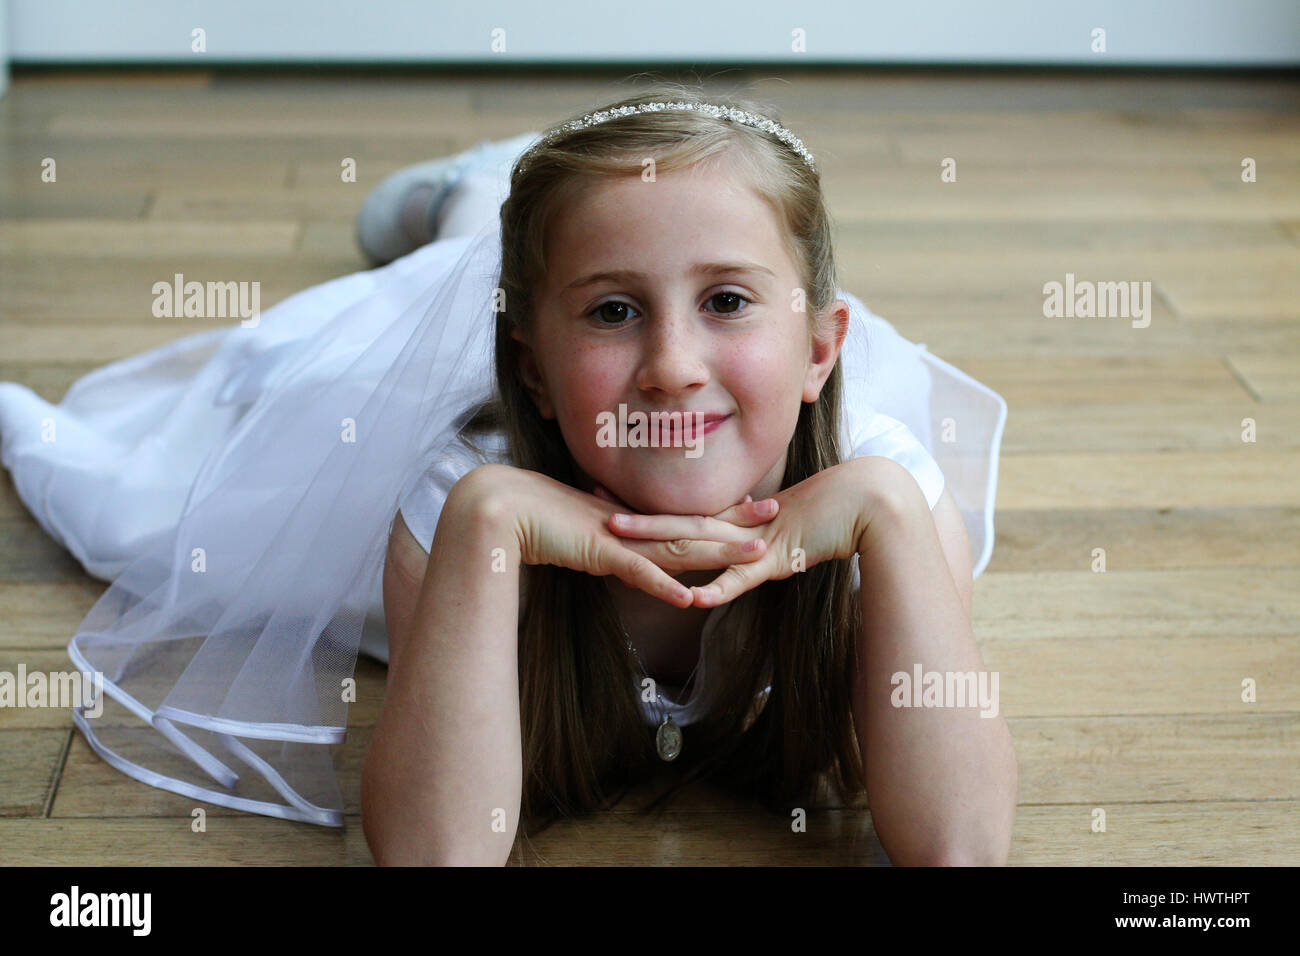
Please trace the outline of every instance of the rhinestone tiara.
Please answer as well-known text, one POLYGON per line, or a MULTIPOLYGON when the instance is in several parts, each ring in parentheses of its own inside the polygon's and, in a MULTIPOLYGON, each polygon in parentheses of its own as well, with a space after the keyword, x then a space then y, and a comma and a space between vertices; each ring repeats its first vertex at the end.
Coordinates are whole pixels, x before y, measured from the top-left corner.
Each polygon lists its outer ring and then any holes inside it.
MULTIPOLYGON (((546 134, 528 153, 539 146, 552 141, 572 131, 597 125, 612 119, 634 114, 670 110, 694 111, 760 129, 773 135, 801 157, 808 166, 815 171, 814 157, 791 131, 769 119, 741 109, 705 103, 655 101, 635 106, 627 106, 593 112, 559 127, 546 134)), ((526 166, 527 153, 518 166, 521 174, 526 166)))

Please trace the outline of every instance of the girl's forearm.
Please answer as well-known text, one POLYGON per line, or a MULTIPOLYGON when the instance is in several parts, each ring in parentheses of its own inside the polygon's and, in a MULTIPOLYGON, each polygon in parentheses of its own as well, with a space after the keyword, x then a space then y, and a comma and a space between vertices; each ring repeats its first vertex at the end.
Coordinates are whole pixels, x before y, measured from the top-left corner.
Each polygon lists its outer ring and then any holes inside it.
POLYGON ((400 659, 391 660, 386 700, 367 755, 363 796, 367 838, 378 862, 385 864, 503 865, 508 859, 517 831, 522 781, 517 642, 520 560, 517 538, 506 522, 461 480, 447 497, 431 547, 428 569, 400 659))
POLYGON ((942 693, 951 682, 954 690, 965 674, 975 675, 963 685, 997 689, 987 672, 947 564, 930 510, 918 485, 904 473, 905 480, 873 504, 859 544, 861 653, 854 707, 855 725, 864 756, 870 813, 878 836, 894 864, 1004 865, 1009 852, 1017 792, 1017 766, 1009 729, 999 707, 992 716, 981 716, 980 699, 959 701, 942 693), (938 706, 926 706, 924 676, 937 673, 942 680, 938 706), (913 687, 918 668, 923 678, 922 687, 913 687))

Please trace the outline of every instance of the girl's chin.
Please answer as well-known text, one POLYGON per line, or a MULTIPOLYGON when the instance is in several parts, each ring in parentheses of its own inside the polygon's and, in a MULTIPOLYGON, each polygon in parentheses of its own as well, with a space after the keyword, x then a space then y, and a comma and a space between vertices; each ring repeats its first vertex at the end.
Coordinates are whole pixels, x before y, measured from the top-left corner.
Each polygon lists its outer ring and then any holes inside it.
POLYGON ((719 513, 743 497, 743 492, 736 500, 723 502, 699 496, 698 489, 683 489, 682 493, 677 495, 671 494, 671 489, 657 489, 654 495, 646 499, 638 499, 638 504, 615 502, 624 507, 629 507, 642 514, 710 515, 719 513))
POLYGON ((617 507, 636 513, 647 514, 710 515, 719 513, 742 500, 745 493, 742 489, 729 499, 711 494, 702 494, 698 482, 683 481, 674 483, 658 484, 642 493, 635 489, 614 490, 596 480, 592 493, 607 500, 617 507))

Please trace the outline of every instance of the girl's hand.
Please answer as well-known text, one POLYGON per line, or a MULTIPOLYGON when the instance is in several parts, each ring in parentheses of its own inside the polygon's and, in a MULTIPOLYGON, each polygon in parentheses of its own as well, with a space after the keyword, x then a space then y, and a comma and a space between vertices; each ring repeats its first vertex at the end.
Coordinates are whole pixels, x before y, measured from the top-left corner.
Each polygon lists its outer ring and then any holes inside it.
POLYGON ((597 482, 593 490, 595 495, 620 507, 619 511, 610 518, 609 527, 615 534, 622 535, 624 544, 651 559, 660 567, 668 571, 679 572, 698 567, 691 559, 691 553, 712 553, 720 541, 731 542, 740 547, 741 561, 754 561, 764 553, 765 544, 760 536, 742 531, 771 520, 779 509, 774 497, 756 503, 748 493, 741 501, 712 516, 693 516, 663 515, 654 517, 678 518, 691 523, 685 527, 684 536, 668 540, 636 540, 624 531, 635 523, 621 520, 625 518, 637 519, 643 514, 632 509, 597 482))
MULTIPOLYGON (((710 607, 726 603, 768 580, 780 580, 827 560, 854 556, 873 511, 873 492, 886 489, 888 481, 897 480, 896 463, 872 457, 857 458, 824 470, 774 496, 778 512, 758 528, 755 540, 763 544, 759 559, 732 565, 707 586, 692 588, 695 606, 710 607)), ((718 533, 713 524, 718 518, 665 515, 633 515, 627 523, 609 525, 620 536, 658 542, 705 537, 718 533)))
POLYGON ((714 534, 672 551, 668 546, 633 543, 614 534, 610 529, 610 517, 618 511, 608 500, 566 485, 540 473, 497 463, 475 468, 460 480, 468 485, 459 501, 470 501, 485 514, 505 515, 505 527, 514 533, 522 564, 552 564, 600 576, 613 574, 630 587, 638 588, 682 609, 693 604, 693 592, 672 578, 668 571, 720 569, 756 559, 763 551, 744 552, 741 547, 749 537, 734 521, 741 522, 753 504, 743 503, 721 512, 731 520, 719 520, 714 534))

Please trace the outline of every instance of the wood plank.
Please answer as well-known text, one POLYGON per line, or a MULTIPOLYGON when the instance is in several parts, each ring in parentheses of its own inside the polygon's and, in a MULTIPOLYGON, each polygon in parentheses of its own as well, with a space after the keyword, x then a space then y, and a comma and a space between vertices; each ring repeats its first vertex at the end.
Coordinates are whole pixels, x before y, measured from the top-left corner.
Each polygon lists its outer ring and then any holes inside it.
MULTIPOLYGON (((1224 360, 1209 356, 1143 356, 1045 358, 1031 364, 1015 359, 984 356, 948 357, 944 359, 1001 395, 1008 402, 1009 414, 1019 419, 1021 413, 1042 414, 1045 406, 1067 406, 1076 421, 1107 410, 1106 406, 1122 405, 1126 414, 1154 433, 1164 427, 1162 408, 1177 408, 1190 415, 1199 414, 1203 421, 1221 417, 1228 422, 1223 406, 1231 403, 1238 407, 1251 407, 1247 400, 1253 398, 1224 360)), ((1073 438, 1073 427, 1062 437, 1073 438)), ((1255 405, 1252 410, 1257 413, 1266 411, 1255 405)))
MULTIPOLYGON (((51 797, 63 760, 71 731, 55 729, 27 729, 20 731, 0 731, 0 817, 41 817, 51 797)), ((4 861, 8 852, 0 848, 0 861, 4 861)))
POLYGON ((922 162, 939 157, 965 154, 979 157, 1016 156, 1033 165, 1052 161, 1109 163, 1115 155, 1124 155, 1130 165, 1139 161, 1160 166, 1164 161, 1210 163, 1239 168, 1242 156, 1266 157, 1287 164, 1300 160, 1300 144, 1294 124, 1281 123, 1272 129, 1259 129, 1244 137, 1209 136, 1204 129, 1141 123, 1126 129, 1102 126, 1083 118, 1073 129, 1060 125, 1043 133, 1028 124, 1020 135, 1009 135, 1006 130, 972 130, 906 131, 899 134, 900 156, 905 160, 922 162))
POLYGON ((1294 800, 1300 787, 1300 754, 1295 745, 1300 713, 1267 714, 1159 716, 1144 717, 1125 713, 1101 718, 1016 719, 1013 728, 1019 766, 1020 804, 1066 803, 1088 804, 1237 800, 1294 800))
MULTIPOLYGON (((13 518, 0 518, 0 593, 8 582, 49 581, 61 581, 74 579, 85 574, 79 562, 65 549, 45 532, 30 515, 13 518)), ((0 595, 0 608, 7 602, 0 595)))
POLYGON ((0 584, 0 619, 5 622, 0 632, 0 653, 24 649, 59 650, 65 648, 94 604, 109 585, 82 573, 66 580, 55 582, 7 582, 0 584))
POLYGON ((1154 123, 1171 115, 1184 124, 1195 112, 1264 110, 1275 119, 1294 110, 1294 84, 1284 77, 1216 72, 1198 75, 1152 72, 1071 71, 1067 79, 1058 80, 1046 74, 1027 75, 1015 70, 972 71, 958 67, 941 66, 923 71, 890 68, 800 73, 797 77, 775 76, 761 70, 735 73, 737 83, 744 79, 751 94, 771 99, 786 109, 822 110, 832 114, 891 118, 895 122, 923 120, 928 116, 952 117, 965 113, 1032 117, 1052 111, 1080 113, 1108 111, 1132 122, 1154 123))
POLYGON ((338 866, 346 862, 345 839, 341 830, 247 814, 237 819, 223 820, 207 817, 205 832, 192 832, 190 819, 142 819, 119 818, 75 820, 45 819, 26 821, 0 820, 0 840, 4 841, 3 862, 10 866, 88 866, 109 863, 116 866, 155 866, 165 862, 168 866, 338 866))
POLYGON ((1300 285, 1300 254, 1288 274, 1279 274, 1271 279, 1237 275, 1235 269, 1221 273, 1199 276, 1183 275, 1167 277, 1160 283, 1162 292, 1181 318, 1195 320, 1207 318, 1231 317, 1250 319, 1262 314, 1276 316, 1290 309, 1300 285))
POLYGON ((1228 356, 1227 361, 1234 372, 1239 375, 1261 401, 1295 403, 1300 402, 1300 377, 1297 373, 1300 366, 1295 355, 1259 355, 1244 354, 1228 356))
MULTIPOLYGON (((1133 638, 1123 634, 1073 639, 999 640, 987 623, 978 625, 986 667, 999 673, 999 711, 1009 717, 1050 717, 1075 718, 1123 715, 1122 723, 1132 731, 1138 724, 1133 715, 1212 714, 1215 727, 1245 712, 1287 717, 1293 737, 1300 725, 1300 642, 1287 635, 1263 635, 1239 628, 1222 637, 1133 638), (1243 681, 1254 681, 1259 702, 1243 703, 1243 681)), ((1269 776, 1281 774, 1281 765, 1291 762, 1291 781, 1300 780, 1300 765, 1293 750, 1278 746, 1265 770, 1269 776)), ((1195 730, 1201 717, 1189 717, 1179 735, 1196 739, 1197 756, 1188 759, 1197 764, 1201 750, 1211 750, 1212 739, 1195 730)), ((1249 758, 1255 760, 1264 744, 1252 731, 1249 758)), ((1254 792, 1251 797, 1294 795, 1254 792)))
MULTIPOLYGON (((962 181, 960 177, 956 183, 923 182, 911 188, 901 184, 886 193, 827 187, 827 201, 840 221, 885 224, 915 220, 937 221, 953 219, 1046 222, 1061 220, 1103 220, 1130 219, 1160 221, 1181 221, 1226 218, 1250 221, 1268 221, 1300 215, 1300 190, 1270 195, 1261 190, 1233 195, 1226 192, 1156 193, 1140 189, 1099 193, 1062 194, 1047 186, 1034 193, 982 187, 978 182, 962 181)), ((945 158, 949 151, 931 155, 945 158)))
MULTIPOLYGON (((972 252, 993 246, 1009 253, 1050 250, 1086 251, 1127 249, 1140 250, 1293 248, 1295 239, 1281 223, 1271 220, 1164 222, 1125 218, 1112 221, 1057 219, 1029 222, 1007 221, 1003 219, 976 221, 953 218, 947 220, 890 222, 888 229, 858 221, 838 223, 837 257, 843 258, 848 248, 860 253, 885 249, 927 252, 939 249, 972 252)), ((889 185, 887 171, 880 171, 881 187, 889 185)), ((851 178, 855 188, 862 188, 857 173, 851 178)), ((1109 168, 1098 174, 1111 174, 1109 168)))
MULTIPOLYGON (((154 282, 173 282, 176 272, 191 280, 258 281, 263 312, 297 292, 339 277, 342 271, 299 256, 295 249, 288 257, 216 256, 200 251, 117 260, 96 257, 0 261, 0 280, 7 290, 2 308, 11 324, 31 327, 66 326, 75 329, 81 325, 115 323, 126 320, 184 331, 206 320, 152 315, 154 282), (66 278, 71 270, 79 277, 79 282, 70 286, 66 278)), ((11 356, 5 354, 3 369, 13 362, 11 356)))
MULTIPOLYGON (((963 290, 994 292, 1013 281, 1035 291, 1039 301, 1038 315, 1043 316, 1043 285, 1050 281, 1065 282, 1067 273, 1073 274, 1076 285, 1083 281, 1147 281, 1167 283, 1173 280, 1195 280, 1204 277, 1230 277, 1233 281, 1280 282, 1290 287, 1300 282, 1296 269, 1300 252, 1281 244, 1260 249, 1151 249, 1144 251, 1108 249, 1027 251, 1010 257, 996 248, 915 250, 874 249, 867 258, 873 269, 878 263, 895 291, 911 284, 933 288, 936 276, 944 276, 944 284, 963 290)), ((849 254, 857 253, 850 235, 841 247, 849 254)))
POLYGON ((151 191, 144 187, 108 190, 81 185, 70 188, 60 183, 40 184, 38 166, 31 171, 31 182, 18 188, 11 186, 0 188, 0 220, 23 220, 69 218, 80 220, 98 218, 116 220, 139 218, 150 203, 151 191))
MULTIPOLYGON (((981 576, 972 604, 977 638, 1011 640, 1138 638, 1178 639, 1236 637, 1242 641, 1242 654, 1253 639, 1294 637, 1300 617, 1299 563, 1269 568, 1247 565, 1163 570, 1126 570, 1122 547, 1098 538, 1081 542, 1075 571, 993 572, 981 576), (1095 546, 1107 548, 1107 572, 1090 571, 1095 546)), ((1295 538, 1284 545, 1295 552, 1295 538)), ((1232 674, 1234 682, 1244 675, 1232 674)))
MULTIPOLYGON (((1006 153, 999 154, 997 163, 978 156, 967 162, 965 157, 942 153, 926 158, 891 157, 887 162, 854 151, 838 157, 827 152, 828 161, 836 159, 822 180, 829 199, 843 190, 900 190, 908 200, 947 189, 950 197, 1003 193, 1016 197, 1068 197, 1076 193, 1162 195, 1212 192, 1213 184, 1206 167, 1200 163, 1165 167, 1104 165, 1079 161, 1064 163, 1023 161, 1010 166, 1005 163, 1006 153), (943 177, 951 166, 956 179, 943 177), (956 165, 943 161, 952 158, 956 165)), ((1112 225, 1119 232, 1137 217, 1120 215, 1112 225)), ((1171 231, 1169 223, 1148 223, 1144 225, 1171 231)), ((1100 226, 1090 217, 1080 220, 1080 225, 1100 226)), ((831 209, 841 208, 832 201, 831 209)))
POLYGON ((1296 866, 1300 861, 1296 848, 1296 819, 1300 804, 1295 801, 1268 802, 1164 803, 1116 804, 1101 806, 1106 812, 1106 833, 1092 833, 1093 806, 1034 806, 1018 808, 1008 865, 1020 866, 1296 866))
MULTIPOLYGON (((1300 405, 1272 402, 1266 405, 1240 398, 1206 404, 1190 385, 1169 401, 1113 402, 1113 374, 1106 388, 1077 402, 1057 402, 1058 394, 1049 376, 1039 374, 1039 364, 993 358, 956 356, 952 363, 996 391, 1008 401, 1009 413, 1002 443, 1002 454, 1015 455, 1031 452, 1149 452, 1214 450, 1229 451, 1242 449, 1243 419, 1254 420, 1256 441, 1273 449, 1292 449, 1300 446, 1300 405)), ((1086 377, 1086 367, 1102 360, 1087 357, 1064 367, 1077 367, 1076 380, 1086 377)), ((1042 368, 1064 374, 1062 366, 1047 358, 1042 368)), ((1207 375, 1217 376, 1212 359, 1207 361, 1207 375)), ((1222 366, 1241 375, 1235 360, 1222 366)))
POLYGON ((336 170, 333 183, 296 184, 295 188, 272 191, 250 187, 242 189, 225 188, 198 190, 180 185, 159 187, 154 193, 154 200, 148 211, 148 220, 155 221, 243 222, 252 219, 331 221, 341 222, 352 228, 368 193, 377 183, 371 182, 341 182, 336 170))
MULTIPOLYGON (((503 138, 528 129, 525 125, 496 134, 474 129, 472 117, 449 117, 439 122, 442 128, 430 133, 416 133, 408 123, 394 135, 365 137, 353 135, 266 133, 245 135, 242 123, 209 137, 156 135, 120 138, 77 128, 16 130, 0 148, 0 155, 11 164, 2 181, 9 184, 30 182, 30 174, 46 156, 56 159, 60 182, 93 183, 95 175, 114 174, 113 182, 148 185, 147 173, 182 182, 188 169, 193 183, 241 185, 237 172, 250 176, 242 185, 259 184, 279 187, 287 184, 290 165, 303 157, 353 157, 370 161, 390 161, 394 156, 424 158, 455 153, 484 138, 503 138), (454 131, 458 129, 475 138, 467 143, 454 131)), ((298 106, 286 102, 279 111, 284 115, 292 114, 298 106)), ((206 108, 199 103, 193 110, 202 113, 206 108)))
MULTIPOLYGON (((417 148, 401 147, 384 158, 375 157, 357 160, 355 165, 356 183, 365 191, 359 201, 364 202, 365 194, 393 173, 409 165, 456 154, 457 150, 449 138, 417 148)), ((319 158, 310 156, 304 156, 292 162, 289 186, 291 194, 306 189, 321 188, 341 182, 342 157, 319 158)), ((1283 239, 1289 238, 1283 233, 1283 239)))
MULTIPOLYGON (((1120 556, 1127 571, 1230 568, 1280 569, 1300 563, 1296 541, 1300 541, 1300 511, 1292 507, 1234 509, 1200 509, 998 510, 995 516, 995 546, 988 572, 998 581, 1008 572, 1082 571, 1092 563, 1092 549, 1105 541, 1109 562, 1120 556)), ((977 584, 977 607, 985 600, 982 579, 977 584)), ((990 593, 987 600, 1003 599, 990 593)))
POLYGON ((110 187, 113 192, 122 191, 133 199, 142 193, 146 200, 144 208, 132 211, 134 217, 147 210, 147 201, 154 188, 165 185, 183 186, 201 183, 207 188, 238 188, 256 184, 268 188, 284 188, 289 182, 295 150, 288 144, 262 149, 256 154, 233 145, 228 153, 221 144, 198 144, 189 156, 167 144, 147 146, 131 142, 102 146, 95 142, 70 138, 49 139, 42 136, 37 142, 0 145, 0 195, 29 202, 38 210, 44 202, 54 205, 65 189, 70 196, 110 187), (58 192, 43 192, 39 178, 44 158, 55 158, 58 192))
POLYGON ((0 327, 0 352, 5 352, 11 361, 23 363, 78 362, 98 361, 103 364, 127 358, 199 332, 234 324, 229 318, 204 318, 171 319, 169 324, 161 324, 156 319, 148 323, 124 322, 80 326, 76 335, 69 335, 69 326, 22 327, 10 322, 0 327))
POLYGON ((233 223, 74 219, 17 221, 8 225, 0 253, 17 259, 42 257, 61 258, 96 255, 111 258, 155 257, 198 254, 233 255, 289 254, 296 244, 300 227, 296 223, 284 221, 245 221, 233 223))
POLYGON ((946 360, 952 355, 1029 360, 1123 356, 1162 358, 1178 355, 1216 356, 1267 353, 1300 354, 1300 326, 1282 313, 1256 315, 1261 321, 1243 322, 1238 317, 1180 322, 1158 297, 1150 327, 1134 330, 1129 319, 1050 319, 1043 317, 1041 289, 1023 288, 1012 297, 1001 293, 972 294, 963 290, 897 291, 881 281, 874 284, 861 266, 843 285, 858 296, 876 314, 890 321, 901 335, 915 343, 928 345, 930 352, 946 360))
POLYGON ((1300 505, 1300 485, 1292 479, 1300 465, 1300 452, 1247 445, 1237 452, 1169 452, 1147 455, 1126 453, 1057 454, 1052 453, 1005 456, 1000 461, 996 509, 1122 508, 1232 508, 1300 505))

